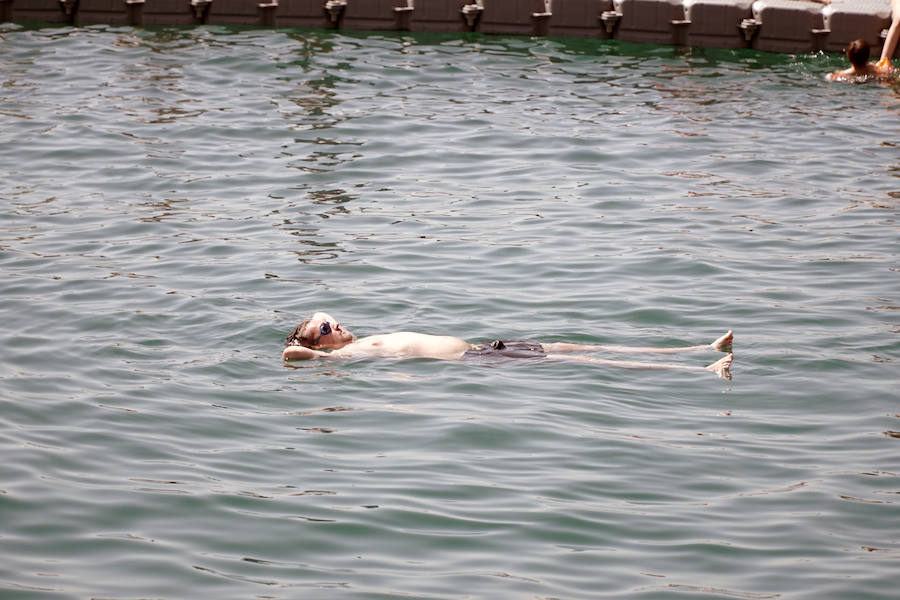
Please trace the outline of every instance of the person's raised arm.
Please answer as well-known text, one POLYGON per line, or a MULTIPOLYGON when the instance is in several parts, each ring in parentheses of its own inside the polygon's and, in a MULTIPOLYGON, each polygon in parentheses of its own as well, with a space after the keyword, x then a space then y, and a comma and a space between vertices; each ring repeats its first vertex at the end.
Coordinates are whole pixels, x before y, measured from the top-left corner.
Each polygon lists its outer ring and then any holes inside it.
POLYGON ((309 360, 322 357, 327 357, 328 353, 315 350, 301 346, 288 346, 283 351, 282 356, 283 360, 309 360))

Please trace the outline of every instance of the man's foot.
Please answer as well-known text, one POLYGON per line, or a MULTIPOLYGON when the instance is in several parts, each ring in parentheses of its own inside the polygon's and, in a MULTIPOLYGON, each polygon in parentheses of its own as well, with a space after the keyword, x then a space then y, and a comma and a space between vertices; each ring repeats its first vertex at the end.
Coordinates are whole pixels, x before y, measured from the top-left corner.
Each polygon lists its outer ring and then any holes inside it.
POLYGON ((730 329, 728 332, 716 340, 711 344, 710 343, 711 347, 718 351, 725 352, 732 352, 733 333, 730 329))
POLYGON ((717 374, 721 378, 731 380, 730 367, 734 358, 733 352, 726 355, 726 356, 706 367, 705 368, 717 374))

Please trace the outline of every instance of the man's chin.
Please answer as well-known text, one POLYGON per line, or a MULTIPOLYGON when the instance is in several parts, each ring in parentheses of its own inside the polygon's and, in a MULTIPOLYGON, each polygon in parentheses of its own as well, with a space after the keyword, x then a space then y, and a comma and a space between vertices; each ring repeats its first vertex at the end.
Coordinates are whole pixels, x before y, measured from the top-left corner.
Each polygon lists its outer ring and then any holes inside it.
POLYGON ((314 349, 323 350, 336 350, 340 349, 353 342, 354 340, 352 339, 340 340, 323 345, 316 346, 314 349))

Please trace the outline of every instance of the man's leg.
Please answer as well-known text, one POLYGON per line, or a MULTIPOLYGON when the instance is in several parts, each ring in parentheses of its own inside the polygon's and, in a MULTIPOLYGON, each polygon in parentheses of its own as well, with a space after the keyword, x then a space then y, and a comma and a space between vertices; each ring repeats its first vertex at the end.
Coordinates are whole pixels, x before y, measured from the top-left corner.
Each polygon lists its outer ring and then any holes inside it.
POLYGON ((656 354, 673 354, 714 349, 723 352, 731 352, 733 340, 733 332, 729 331, 710 344, 694 346, 665 348, 651 347, 638 347, 611 345, 599 345, 577 344, 564 342, 550 343, 542 343, 542 347, 549 354, 583 352, 599 352, 604 351, 625 353, 656 354))
POLYGON ((700 371, 710 371, 725 379, 731 379, 730 367, 735 357, 730 353, 724 357, 706 367, 660 363, 652 363, 632 361, 621 361, 584 355, 562 354, 548 354, 546 358, 561 360, 572 360, 623 368, 655 370, 677 370, 700 371))

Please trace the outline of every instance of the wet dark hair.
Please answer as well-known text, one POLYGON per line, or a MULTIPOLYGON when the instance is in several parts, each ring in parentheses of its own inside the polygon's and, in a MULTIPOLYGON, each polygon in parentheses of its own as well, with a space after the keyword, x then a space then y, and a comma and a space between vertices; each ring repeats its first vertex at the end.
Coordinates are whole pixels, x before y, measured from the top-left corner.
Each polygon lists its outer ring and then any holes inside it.
POLYGON ((287 337, 285 341, 285 347, 292 346, 301 346, 309 348, 312 348, 312 344, 316 341, 316 338, 306 337, 303 334, 304 328, 305 330, 312 319, 307 319, 298 325, 287 337))
POLYGON ((868 63, 871 50, 869 43, 862 39, 858 39, 851 42, 846 51, 846 54, 852 65, 857 68, 864 68, 868 63))

